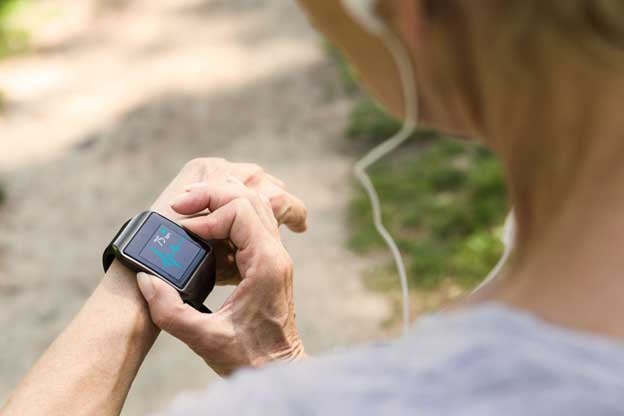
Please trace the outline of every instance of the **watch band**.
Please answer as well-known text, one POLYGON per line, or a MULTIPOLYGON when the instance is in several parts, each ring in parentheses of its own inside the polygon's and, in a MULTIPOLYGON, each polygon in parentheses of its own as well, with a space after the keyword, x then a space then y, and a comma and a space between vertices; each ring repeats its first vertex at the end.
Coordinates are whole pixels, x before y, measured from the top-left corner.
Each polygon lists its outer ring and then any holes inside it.
POLYGON ((110 267, 115 259, 116 255, 115 250, 113 244, 115 241, 128 225, 130 223, 131 219, 125 222, 111 241, 111 242, 106 248, 103 254, 102 260, 103 264, 104 271, 107 272, 110 267))

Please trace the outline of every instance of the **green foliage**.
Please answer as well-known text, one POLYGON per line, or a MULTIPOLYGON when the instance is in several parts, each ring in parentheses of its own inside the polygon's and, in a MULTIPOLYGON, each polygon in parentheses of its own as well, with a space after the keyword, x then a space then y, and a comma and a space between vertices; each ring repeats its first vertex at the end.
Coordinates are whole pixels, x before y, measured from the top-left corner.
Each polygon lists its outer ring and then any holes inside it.
POLYGON ((20 0, 0 0, 0 17, 3 17, 9 14, 10 12, 16 5, 20 0))
MULTIPOLYGON (((441 137, 420 148, 412 147, 400 157, 380 164, 370 172, 382 200, 384 220, 407 258, 410 275, 414 284, 422 288, 433 288, 444 279, 450 278, 464 287, 470 287, 483 277, 496 261, 503 248, 497 236, 506 211, 506 197, 501 170, 493 156, 475 145, 441 137)), ((383 242, 377 235, 373 227, 368 199, 363 191, 359 190, 351 205, 352 234, 351 243, 356 250, 363 251, 383 247, 383 242)))
MULTIPOLYGON (((15 13, 19 7, 26 3, 27 0, 0 0, 0 59, 19 53, 27 50, 29 42, 29 37, 27 32, 11 25, 11 18, 15 13)), ((0 89, 0 113, 5 109, 6 103, 6 98, 0 89)))
POLYGON ((356 104, 352 110, 346 134, 349 137, 363 140, 374 141, 392 136, 401 128, 401 124, 396 120, 392 118, 376 103, 371 99, 367 97, 362 97, 356 104))
POLYGON ((0 59, 5 57, 25 51, 28 47, 29 41, 29 36, 27 32, 18 28, 14 27, 9 23, 12 16, 27 0, 0 0, 0 59))
MULTIPOLYGON (((384 220, 406 257, 413 286, 421 288, 434 288, 448 278, 466 288, 473 286, 488 272, 501 254, 502 246, 498 237, 506 211, 506 193, 501 169, 493 155, 480 146, 452 139, 430 131, 419 131, 416 135, 418 145, 412 145, 371 169, 370 174, 381 198, 384 220)), ((348 125, 346 135, 352 139, 377 142, 386 139, 400 129, 400 123, 385 112, 370 98, 358 89, 353 73, 337 51, 330 48, 331 55, 337 64, 348 91, 357 97, 348 125)), ((373 226, 369 201, 364 191, 358 187, 350 206, 351 234, 350 244, 356 251, 365 252, 386 247, 373 226)))

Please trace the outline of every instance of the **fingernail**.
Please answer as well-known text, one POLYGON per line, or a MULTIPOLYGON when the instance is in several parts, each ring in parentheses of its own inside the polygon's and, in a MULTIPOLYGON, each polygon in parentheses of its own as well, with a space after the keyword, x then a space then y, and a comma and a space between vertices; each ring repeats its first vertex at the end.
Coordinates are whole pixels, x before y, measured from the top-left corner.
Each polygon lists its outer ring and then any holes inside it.
POLYGON ((207 185, 205 182, 197 182, 188 185, 185 187, 185 191, 188 192, 196 188, 198 188, 203 187, 207 185))
POLYGON ((152 299, 155 291, 151 276, 140 271, 137 275, 137 279, 139 288, 145 299, 148 301, 152 299))
POLYGON ((183 202, 185 202, 190 198, 191 198, 188 193, 183 193, 185 194, 181 194, 176 197, 170 202, 170 206, 173 207, 183 202))

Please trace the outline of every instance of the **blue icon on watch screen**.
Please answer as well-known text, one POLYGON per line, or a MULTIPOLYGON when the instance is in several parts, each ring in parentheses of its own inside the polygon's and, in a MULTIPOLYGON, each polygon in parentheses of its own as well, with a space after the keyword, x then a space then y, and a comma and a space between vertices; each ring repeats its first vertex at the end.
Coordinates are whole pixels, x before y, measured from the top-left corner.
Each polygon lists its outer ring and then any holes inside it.
POLYGON ((191 264, 201 249, 200 247, 175 232, 170 230, 166 226, 161 226, 154 235, 140 254, 142 258, 157 266, 162 270, 176 279, 180 280, 184 275, 186 270, 191 264))

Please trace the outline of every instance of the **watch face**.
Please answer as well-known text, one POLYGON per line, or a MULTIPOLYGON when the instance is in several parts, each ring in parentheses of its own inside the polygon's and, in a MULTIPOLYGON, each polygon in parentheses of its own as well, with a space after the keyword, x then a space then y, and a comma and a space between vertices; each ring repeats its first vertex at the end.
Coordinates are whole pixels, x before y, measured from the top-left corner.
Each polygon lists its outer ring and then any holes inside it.
POLYGON ((207 254, 207 248, 178 225, 156 213, 151 213, 124 250, 124 253, 135 261, 154 271, 180 289, 183 289, 192 274, 207 254))

